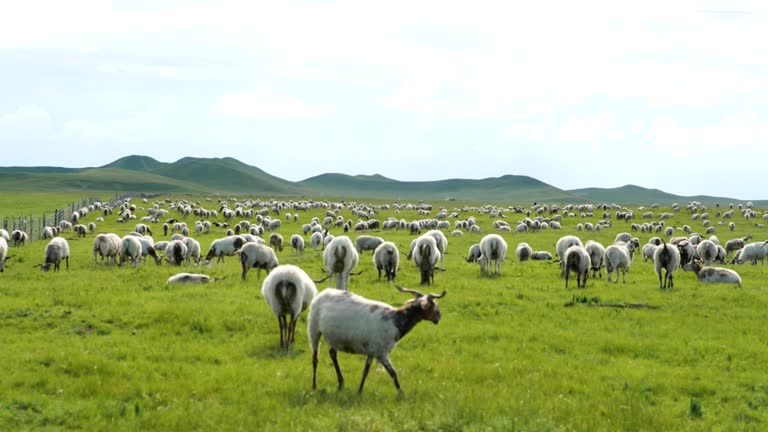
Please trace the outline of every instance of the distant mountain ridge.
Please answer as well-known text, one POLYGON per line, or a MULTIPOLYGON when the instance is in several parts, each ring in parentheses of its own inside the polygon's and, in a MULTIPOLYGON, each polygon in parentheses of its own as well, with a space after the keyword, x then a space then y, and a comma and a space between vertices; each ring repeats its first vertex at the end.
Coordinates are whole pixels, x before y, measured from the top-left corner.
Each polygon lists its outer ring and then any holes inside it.
MULTIPOLYGON (((507 202, 511 204, 539 202, 610 203, 647 205, 654 203, 665 205, 695 201, 726 204, 745 201, 724 197, 696 196, 688 197, 671 194, 660 190, 631 185, 614 188, 589 188, 564 190, 529 176, 509 175, 480 179, 450 179, 430 181, 400 181, 377 174, 367 175, 350 175, 338 173, 321 174, 296 182, 285 180, 231 157, 217 158, 184 157, 172 163, 161 162, 149 156, 129 155, 100 167, 87 168, 35 167, 0 167, 0 191, 50 190, 69 191, 98 191, 172 193, 225 193, 270 196, 391 199, 413 200, 417 199, 507 202)), ((768 206, 768 200, 752 200, 756 206, 768 206)))

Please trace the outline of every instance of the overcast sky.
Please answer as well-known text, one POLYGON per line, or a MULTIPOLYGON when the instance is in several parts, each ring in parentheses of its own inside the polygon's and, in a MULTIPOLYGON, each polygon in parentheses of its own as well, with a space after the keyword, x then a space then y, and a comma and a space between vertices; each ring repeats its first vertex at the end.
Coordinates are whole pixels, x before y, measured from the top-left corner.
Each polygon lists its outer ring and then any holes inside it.
POLYGON ((684 195, 708 194, 747 199, 767 199, 768 125, 768 1, 554 1, 550 2, 354 1, 53 1, 0 1, 0 166, 101 166, 128 154, 147 155, 168 163, 185 156, 233 157, 285 179, 299 180, 322 173, 379 174, 401 180, 493 177, 508 174, 528 175, 564 189, 635 184, 684 195))

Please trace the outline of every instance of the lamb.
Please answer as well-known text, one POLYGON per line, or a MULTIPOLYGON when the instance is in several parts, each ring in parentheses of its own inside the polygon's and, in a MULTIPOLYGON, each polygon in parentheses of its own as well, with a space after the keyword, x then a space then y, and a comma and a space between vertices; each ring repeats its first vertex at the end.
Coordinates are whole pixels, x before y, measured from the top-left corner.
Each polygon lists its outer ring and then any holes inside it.
POLYGON ((93 252, 94 260, 94 264, 97 264, 97 255, 101 255, 102 267, 105 265, 105 257, 106 259, 116 265, 116 258, 119 252, 119 248, 121 239, 117 234, 111 233, 104 234, 98 234, 94 239, 93 252))
POLYGON ((78 237, 86 237, 87 233, 88 233, 88 229, 85 225, 81 224, 76 224, 78 225, 74 225, 73 229, 77 236, 78 237))
POLYGON ((4 236, 0 236, 0 272, 4 272, 5 264, 7 260, 12 258, 8 256, 8 244, 6 239, 4 236))
POLYGON ((396 372, 388 357, 397 344, 416 325, 423 320, 431 321, 435 324, 439 323, 441 315, 436 299, 445 297, 446 291, 439 295, 431 294, 425 295, 415 290, 397 287, 399 291, 413 294, 415 298, 398 309, 384 303, 370 300, 352 293, 333 290, 325 290, 315 297, 311 304, 308 320, 308 333, 313 363, 312 386, 313 391, 317 388, 316 372, 318 361, 318 349, 321 335, 331 348, 329 352, 336 371, 339 391, 343 388, 344 380, 337 359, 337 351, 363 355, 367 357, 358 393, 361 393, 372 362, 375 358, 386 369, 393 380, 399 396, 403 396, 396 372))
POLYGON ((317 293, 317 289, 312 279, 301 268, 291 265, 283 265, 275 268, 265 279, 262 285, 262 294, 278 319, 280 331, 280 347, 287 350, 294 341, 296 324, 300 315, 310 304, 317 293), (286 317, 290 315, 290 320, 286 317))
POLYGON ((257 277, 258 279, 263 268, 268 274, 275 268, 279 266, 279 262, 273 249, 257 243, 246 243, 236 252, 240 257, 242 272, 241 276, 244 281, 246 278, 246 274, 249 269, 253 268, 257 268, 257 277))
POLYGON ((40 267, 42 272, 46 272, 50 270, 52 265, 54 272, 59 271, 61 260, 66 261, 66 267, 69 271, 69 265, 70 249, 66 240, 61 237, 55 237, 46 245, 45 252, 45 263, 36 265, 35 267, 40 267))
POLYGON ((568 236, 561 237, 556 244, 556 256, 562 260, 564 256, 565 251, 570 247, 574 245, 583 246, 582 242, 578 237, 571 235, 566 235, 568 236))
POLYGON ((293 234, 291 237, 291 246, 292 254, 294 251, 296 255, 303 255, 305 246, 304 240, 302 236, 298 234, 293 234))
POLYGON ((480 258, 481 254, 480 245, 478 244, 474 244, 469 248, 468 255, 466 261, 470 263, 475 262, 480 258))
POLYGON ((217 257, 217 263, 223 261, 224 256, 234 256, 239 249, 246 243, 245 239, 241 236, 230 236, 214 240, 211 245, 205 259, 210 261, 213 257, 217 257))
POLYGON ((434 284, 434 270, 439 260, 441 255, 438 249, 435 238, 427 234, 425 234, 416 239, 413 249, 412 258, 416 266, 419 268, 421 276, 421 285, 425 285, 434 284))
POLYGON ((654 265, 656 274, 659 276, 660 289, 671 288, 674 286, 673 281, 673 274, 680 265, 681 259, 679 249, 673 245, 668 247, 665 242, 660 246, 656 247, 653 257, 654 265), (666 271, 662 281, 662 270, 666 271))
POLYGON ((517 257, 520 262, 525 261, 529 259, 533 253, 533 250, 529 244, 521 241, 518 245, 515 252, 517 257))
POLYGON ((280 234, 276 233, 271 233, 269 239, 269 245, 279 252, 282 252, 283 248, 283 238, 280 234))
POLYGON ((626 273, 629 269, 631 261, 629 250, 626 244, 615 244, 607 247, 605 253, 605 260, 608 282, 612 282, 612 274, 615 270, 617 278, 615 282, 618 283, 619 275, 619 270, 621 270, 623 277, 623 282, 626 283, 626 273))
POLYGON ((693 271, 697 276, 700 282, 709 283, 735 283, 739 289, 742 285, 742 281, 737 272, 729 269, 718 267, 712 267, 702 266, 701 262, 695 259, 683 267, 683 270, 688 271, 693 271))
POLYGON ((717 245, 710 240, 702 240, 696 247, 697 256, 703 261, 705 265, 709 265, 717 258, 718 252, 717 245))
POLYGON ((373 261, 378 271, 379 280, 381 280, 381 275, 383 270, 388 282, 394 282, 399 265, 399 251, 396 245, 392 242, 384 242, 375 249, 373 255, 373 261))
POLYGON ((591 261, 590 256, 586 249, 582 246, 574 245, 567 249, 561 262, 561 269, 562 273, 565 278, 565 287, 568 288, 568 281, 570 272, 576 273, 577 277, 577 288, 585 288, 588 275, 589 275, 590 265, 591 261))
POLYGON ((480 266, 481 272, 485 272, 487 267, 488 276, 491 276, 495 274, 499 276, 501 275, 501 263, 505 257, 507 249, 507 244, 501 236, 496 234, 489 234, 482 238, 480 243, 481 257, 477 260, 480 266), (491 264, 495 264, 495 270, 491 268, 491 264))
POLYGON ((182 240, 172 240, 165 249, 166 255, 165 254, 166 261, 171 264, 178 266, 185 260, 188 254, 186 243, 182 240))
POLYGON ((141 261, 142 253, 142 246, 137 236, 127 235, 121 239, 119 249, 120 265, 128 261, 133 262, 134 267, 138 267, 141 261))
POLYGON ((534 260, 551 260, 553 259, 552 254, 546 251, 537 251, 532 254, 531 259, 534 260))
POLYGON ((366 251, 373 251, 380 245, 384 243, 384 239, 380 237, 376 237, 365 235, 361 235, 355 239, 354 244, 359 255, 366 251))
POLYGON ((604 265, 605 247, 600 243, 589 239, 585 245, 585 249, 589 255, 590 259, 592 274, 593 278, 598 276, 602 278, 602 272, 601 270, 604 265))
POLYGON ((186 273, 179 273, 170 277, 169 277, 166 283, 168 285, 183 283, 200 284, 204 284, 211 283, 215 281, 215 279, 207 275, 202 274, 186 273))
POLYGON ((745 262, 749 262, 753 265, 756 265, 757 260, 760 260, 763 265, 765 259, 768 254, 768 241, 764 242, 755 242, 745 245, 741 250, 741 252, 738 257, 734 259, 734 262, 741 264, 745 262))
POLYGON ((326 247, 323 254, 324 265, 328 271, 329 288, 331 283, 330 278, 335 275, 335 285, 337 289, 349 291, 349 279, 351 272, 357 265, 359 260, 359 256, 350 239, 346 236, 337 236, 326 247))

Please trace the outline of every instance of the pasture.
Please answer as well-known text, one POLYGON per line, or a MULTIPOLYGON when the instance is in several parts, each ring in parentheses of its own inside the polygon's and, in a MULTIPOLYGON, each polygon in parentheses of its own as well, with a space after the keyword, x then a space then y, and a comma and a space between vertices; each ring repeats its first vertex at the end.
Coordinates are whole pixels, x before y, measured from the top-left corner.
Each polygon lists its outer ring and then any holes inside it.
MULTIPOLYGON (((419 271, 402 256, 397 284, 427 292, 448 292, 439 302, 443 319, 438 325, 422 322, 402 340, 391 356, 406 398, 400 400, 388 374, 378 363, 371 369, 362 396, 356 395, 365 357, 339 353, 347 386, 339 392, 327 345, 321 341, 317 391, 311 391, 311 356, 306 333, 306 310, 297 325, 296 342, 287 353, 279 349, 278 321, 261 295, 261 281, 254 268, 242 282, 238 257, 230 257, 210 268, 158 266, 149 259, 138 268, 95 265, 92 253, 94 233, 80 240, 71 231, 63 233, 73 251, 69 271, 42 273, 32 265, 42 263, 45 239, 9 249, 12 257, 0 279, 0 430, 270 430, 465 431, 766 430, 768 426, 768 289, 765 265, 725 265, 740 273, 744 286, 700 284, 691 272, 675 272, 675 288, 662 291, 652 266, 637 251, 625 284, 590 278, 585 289, 565 288, 557 265, 546 261, 518 262, 513 253, 519 241, 554 254, 557 240, 568 233, 610 245, 618 232, 629 232, 644 244, 655 234, 630 231, 629 223, 618 221, 599 232, 576 232, 575 224, 601 220, 601 211, 590 218, 562 218, 563 229, 521 233, 494 231, 493 218, 475 211, 462 212, 458 202, 433 202, 432 218, 441 206, 465 219, 474 215, 482 233, 449 236, 444 271, 435 273, 435 286, 419 287, 419 271), (510 247, 500 277, 487 277, 464 259, 470 246, 489 233, 500 233, 510 247), (219 280, 209 285, 165 285, 166 278, 180 271, 203 272, 219 280), (628 304, 655 306, 632 308, 628 304)), ((412 298, 378 278, 369 252, 362 253, 350 291, 397 306, 412 298)), ((297 264, 316 280, 323 276, 322 252, 308 244, 303 256, 292 255, 287 240, 314 216, 325 217, 325 208, 299 212, 298 223, 280 218, 287 247, 277 255, 281 264, 297 264)), ((714 205, 708 210, 721 242, 751 234, 755 241, 768 239, 768 230, 736 215, 734 232, 716 222, 714 205)), ((117 212, 98 224, 96 232, 129 233, 139 220, 119 224, 117 212)), ((393 241, 405 254, 414 236, 404 230, 366 232, 393 241)), ((665 223, 677 227, 687 224, 703 235, 704 227, 684 208, 665 223)), ((375 218, 425 219, 413 209, 396 214, 392 208, 379 211, 375 218)), ((193 234, 206 253, 213 239, 225 237, 224 228, 213 228, 209 234, 193 234)), ((201 197, 186 198, 218 211, 218 203, 201 197)), ((161 224, 151 224, 155 241, 164 240, 161 224)), ((507 211, 505 220, 512 224, 526 215, 507 211)), ((184 218, 173 212, 168 215, 194 225, 195 215, 184 218)), ((347 208, 338 214, 354 221, 358 219, 347 208)), ((101 214, 93 212, 80 221, 87 224, 101 214)), ((335 226, 330 233, 344 235, 335 226)))

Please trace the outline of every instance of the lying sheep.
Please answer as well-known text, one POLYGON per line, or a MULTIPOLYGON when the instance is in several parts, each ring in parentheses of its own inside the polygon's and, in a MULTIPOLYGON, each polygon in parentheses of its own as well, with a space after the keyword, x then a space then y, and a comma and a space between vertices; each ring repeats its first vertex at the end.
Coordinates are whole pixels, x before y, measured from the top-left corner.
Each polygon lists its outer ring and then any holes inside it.
POLYGON ((537 251, 532 254, 531 259, 534 260, 552 260, 553 258, 552 254, 546 251, 537 251))
POLYGON ((166 284, 169 285, 184 283, 197 284, 204 284, 211 283, 215 281, 215 279, 207 275, 202 274, 186 273, 179 273, 168 278, 166 284))
POLYGON ((703 266, 701 262, 695 259, 683 267, 683 271, 693 271, 697 276, 700 282, 707 283, 731 283, 736 284, 739 289, 742 285, 742 281, 737 272, 726 268, 716 267, 711 267, 703 266))
POLYGON ((40 267, 42 272, 46 272, 50 270, 52 265, 54 272, 59 271, 61 261, 65 260, 67 270, 69 270, 69 265, 70 249, 66 240, 61 237, 55 237, 46 245, 45 252, 45 263, 36 265, 35 267, 40 267))
POLYGON ((378 271, 378 277, 381 281, 381 275, 383 270, 388 282, 394 282, 399 265, 399 251, 396 245, 392 242, 384 242, 375 249, 373 255, 373 261, 378 271))
POLYGON ((337 351, 367 356, 362 379, 357 393, 361 393, 372 362, 375 358, 387 371, 392 378, 399 395, 403 396, 396 372, 388 356, 404 336, 422 320, 432 321, 435 325, 440 322, 441 314, 436 299, 444 297, 445 292, 439 295, 430 294, 426 295, 414 290, 398 287, 401 292, 411 293, 416 297, 398 309, 387 304, 367 299, 353 293, 327 289, 318 294, 311 303, 308 321, 308 333, 313 362, 312 390, 317 388, 316 372, 318 361, 318 351, 321 335, 330 347, 330 356, 336 369, 339 390, 343 388, 344 380, 337 359, 337 351))
POLYGON ((265 269, 268 274, 280 264, 273 249, 261 244, 249 242, 243 245, 243 247, 236 252, 240 257, 242 272, 241 276, 243 281, 246 279, 246 275, 249 269, 253 268, 257 268, 257 278, 260 278, 261 269, 265 269))
POLYGON ((291 265, 276 266, 265 279, 262 285, 262 294, 270 307, 278 319, 280 332, 280 347, 287 350, 295 340, 295 326, 300 315, 310 304, 317 293, 317 289, 312 279, 301 268, 291 265))

